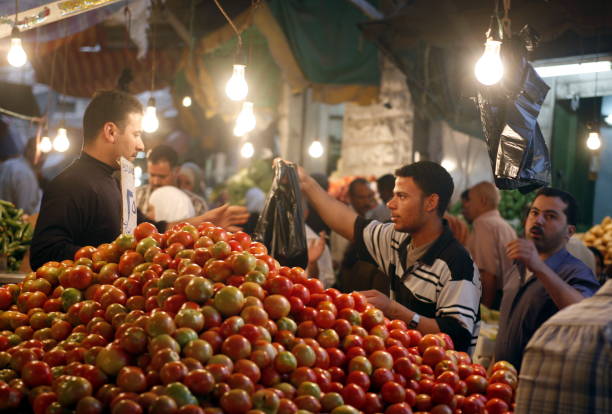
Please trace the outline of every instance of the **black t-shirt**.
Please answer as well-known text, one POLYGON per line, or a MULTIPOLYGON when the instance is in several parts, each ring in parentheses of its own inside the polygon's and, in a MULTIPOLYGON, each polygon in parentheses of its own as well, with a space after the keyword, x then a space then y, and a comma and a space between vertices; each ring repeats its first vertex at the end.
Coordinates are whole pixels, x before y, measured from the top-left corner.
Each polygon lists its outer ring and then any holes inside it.
MULTIPOLYGON (((81 157, 76 160, 54 179, 50 182, 44 192, 39 216, 36 225, 31 247, 30 264, 34 270, 48 261, 57 260, 72 259, 79 248, 88 245, 97 246, 103 243, 111 243, 121 232, 121 217, 122 211, 120 186, 113 174, 116 170, 112 167, 82 152, 81 157)), ((146 221, 144 216, 138 211, 138 222, 146 221)), ((155 223, 162 230, 166 223, 155 223)))

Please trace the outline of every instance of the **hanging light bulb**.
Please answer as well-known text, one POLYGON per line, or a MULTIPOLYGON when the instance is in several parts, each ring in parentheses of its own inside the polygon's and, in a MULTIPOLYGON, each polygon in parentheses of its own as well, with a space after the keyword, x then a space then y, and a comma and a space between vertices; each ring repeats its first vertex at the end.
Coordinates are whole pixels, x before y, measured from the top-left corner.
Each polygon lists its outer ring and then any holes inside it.
POLYGON ((9 64, 15 67, 20 67, 24 65, 27 61, 27 55, 25 51, 22 46, 22 42, 20 37, 18 28, 15 26, 12 31, 11 44, 7 57, 9 64))
POLYGON ((234 135, 238 136, 242 136, 251 131, 255 128, 256 124, 256 120, 253 109, 253 103, 248 101, 243 102, 241 111, 236 119, 236 123, 234 129, 234 135))
POLYGON ((245 73, 246 65, 240 64, 233 64, 233 73, 231 77, 227 83, 225 90, 227 95, 231 100, 236 101, 240 101, 246 98, 248 91, 248 85, 245 79, 245 73))
POLYGON ((58 128, 57 135, 53 142, 53 148, 58 152, 63 152, 67 151, 70 145, 69 140, 67 136, 67 131, 63 124, 58 128))
POLYGON ((39 148, 42 153, 47 153, 51 151, 53 147, 53 145, 50 139, 47 135, 44 135, 41 139, 39 143, 39 148))
POLYGON ((321 143, 318 139, 315 139, 311 144, 308 151, 310 156, 313 158, 319 158, 323 155, 324 151, 323 145, 321 143))
POLYGON ((251 158, 254 154, 254 148, 252 144, 253 143, 246 141, 242 146, 240 150, 240 153, 243 158, 251 158))
POLYGON ((142 121, 142 126, 144 131, 148 133, 152 133, 156 131, 159 126, 159 121, 156 114, 156 105, 155 100, 152 96, 148 101, 142 121))
POLYGON ((483 54, 477 62, 475 66, 475 75, 478 81, 483 84, 489 86, 493 85, 500 81, 503 76, 504 69, 500 54, 502 42, 491 38, 488 38, 485 44, 485 49, 483 54))
POLYGON ((593 131, 589 133, 586 143, 588 149, 592 151, 595 151, 601 148, 601 141, 600 137, 599 132, 595 131, 593 131))
POLYGON ((187 95, 183 97, 182 102, 183 107, 190 107, 192 104, 192 100, 190 96, 187 95))

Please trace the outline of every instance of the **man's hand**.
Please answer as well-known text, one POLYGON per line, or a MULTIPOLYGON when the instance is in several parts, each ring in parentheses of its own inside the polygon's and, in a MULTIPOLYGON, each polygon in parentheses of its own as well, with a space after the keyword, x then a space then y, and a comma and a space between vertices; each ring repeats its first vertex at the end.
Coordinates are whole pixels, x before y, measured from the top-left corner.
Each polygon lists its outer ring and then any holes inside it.
MULTIPOLYGON (((295 166, 299 181, 301 190, 305 193, 313 180, 307 172, 299 165, 298 165, 286 160, 282 160, 286 163, 295 166)), ((277 158, 274 162, 276 163, 281 158, 277 158)))
POLYGON ((372 289, 368 290, 359 292, 364 296, 369 303, 382 311, 386 316, 392 307, 393 301, 388 297, 379 291, 372 289))
POLYGON ((226 204, 222 206, 208 211, 202 215, 195 218, 198 223, 199 224, 206 221, 210 221, 217 226, 223 227, 230 231, 237 231, 241 229, 238 225, 243 224, 248 220, 249 214, 245 206, 231 206, 226 204))
POLYGON ((308 246, 308 262, 311 263, 316 262, 320 257, 324 251, 326 245, 325 238, 326 240, 326 235, 324 231, 319 232, 319 238, 310 242, 308 246))
POLYGON ((507 256, 512 260, 517 260, 525 264, 526 267, 534 273, 540 271, 546 267, 545 263, 540 257, 536 247, 533 241, 524 239, 517 239, 510 242, 506 247, 507 256))

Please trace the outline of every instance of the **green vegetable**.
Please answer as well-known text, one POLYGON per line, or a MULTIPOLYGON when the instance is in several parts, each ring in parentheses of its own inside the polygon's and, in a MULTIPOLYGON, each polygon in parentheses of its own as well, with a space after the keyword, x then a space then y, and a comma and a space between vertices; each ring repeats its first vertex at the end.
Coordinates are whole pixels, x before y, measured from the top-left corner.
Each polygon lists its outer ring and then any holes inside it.
POLYGON ((9 271, 17 271, 32 239, 33 230, 31 225, 23 219, 23 209, 18 209, 11 203, 0 199, 0 258, 6 258, 7 267, 9 271))

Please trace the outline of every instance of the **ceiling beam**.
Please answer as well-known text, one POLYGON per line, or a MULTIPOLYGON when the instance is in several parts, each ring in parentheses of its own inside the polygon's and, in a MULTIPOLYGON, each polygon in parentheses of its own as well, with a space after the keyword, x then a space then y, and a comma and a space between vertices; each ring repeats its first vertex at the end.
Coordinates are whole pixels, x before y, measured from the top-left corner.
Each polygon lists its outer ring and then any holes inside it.
MULTIPOLYGON (((123 0, 90 0, 86 1, 72 0, 55 0, 44 5, 27 10, 19 11, 18 15, 19 21, 17 26, 22 32, 46 25, 70 17, 116 3, 123 0)), ((11 35, 11 33, 15 19, 15 14, 0 16, 0 39, 11 35)))

